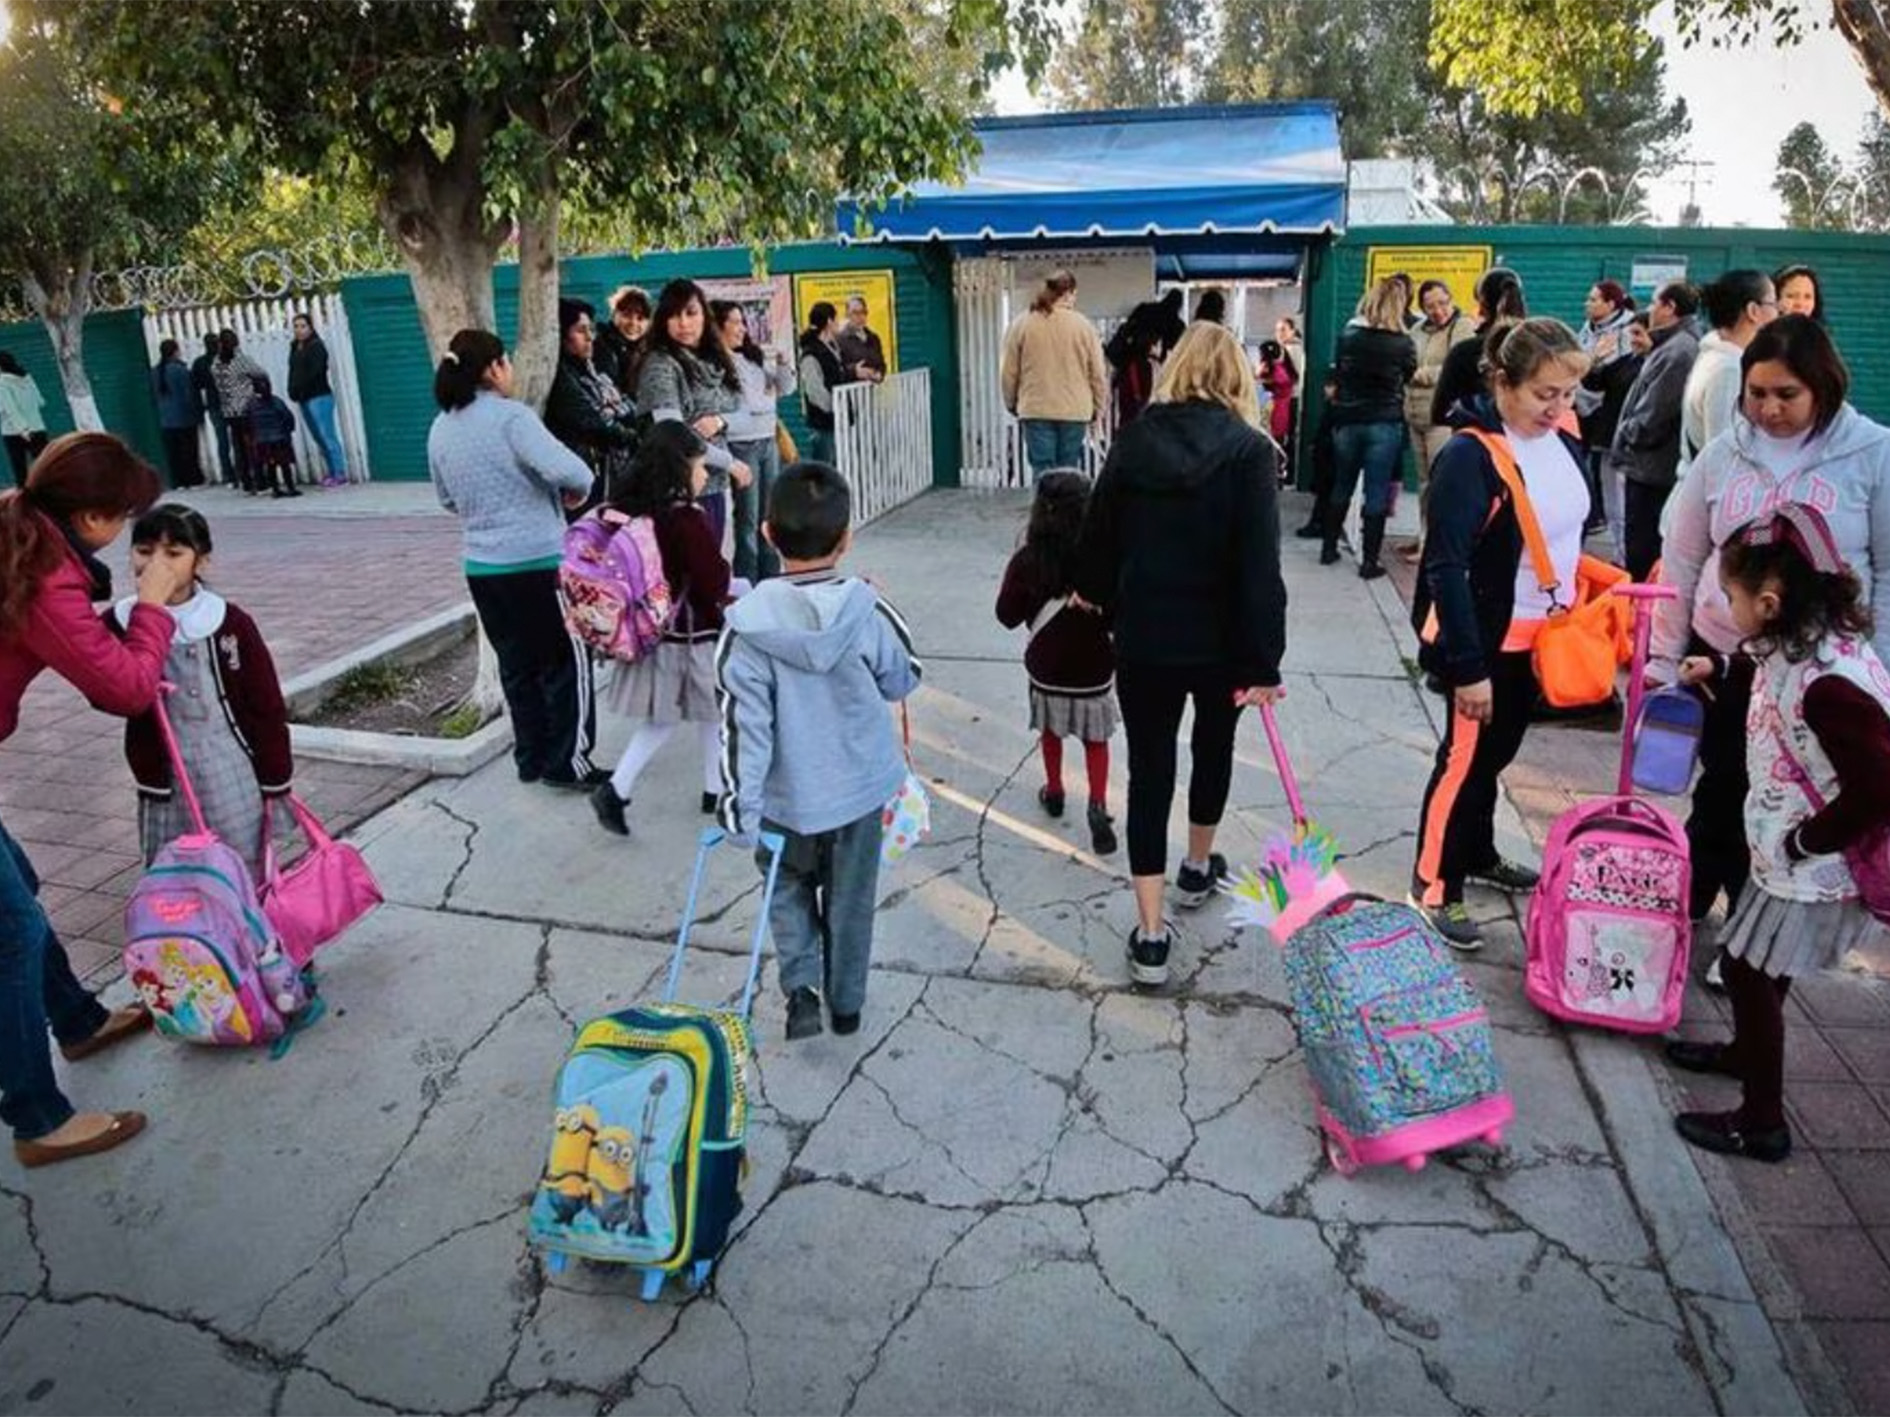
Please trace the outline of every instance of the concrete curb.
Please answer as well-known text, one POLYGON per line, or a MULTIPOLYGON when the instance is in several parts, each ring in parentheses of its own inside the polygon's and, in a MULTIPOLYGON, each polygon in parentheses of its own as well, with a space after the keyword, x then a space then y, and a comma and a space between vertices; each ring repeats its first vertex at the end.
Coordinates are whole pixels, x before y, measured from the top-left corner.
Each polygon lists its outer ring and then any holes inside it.
MULTIPOLYGON (((465 739, 451 739, 292 724, 292 746, 297 755, 329 761, 423 771, 433 776, 463 777, 486 765, 507 751, 514 741, 509 718, 503 714, 465 739)), ((307 714, 324 704, 342 678, 368 663, 387 661, 402 665, 422 662, 473 632, 476 614, 470 601, 418 621, 285 682, 283 692, 293 718, 307 714)))

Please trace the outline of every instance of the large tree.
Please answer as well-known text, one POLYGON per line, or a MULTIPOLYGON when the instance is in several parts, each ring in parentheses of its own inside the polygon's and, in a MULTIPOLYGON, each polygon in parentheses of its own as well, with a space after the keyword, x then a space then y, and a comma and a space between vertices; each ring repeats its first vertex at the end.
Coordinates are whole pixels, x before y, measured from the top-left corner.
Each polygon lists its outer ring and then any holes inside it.
POLYGON ((164 257, 171 243, 218 192, 227 189, 231 167, 215 143, 199 143, 191 153, 173 153, 151 145, 150 113, 128 106, 97 86, 83 71, 58 25, 21 15, 0 47, 0 271, 17 277, 28 306, 49 334, 75 424, 87 430, 102 426, 83 360, 83 325, 91 304, 95 272, 108 265, 164 257))
POLYGON ((1170 106, 1187 102, 1195 91, 1200 46, 1206 34, 1207 16, 1204 0, 1089 0, 1076 20, 1074 34, 1060 47, 1049 76, 1052 95, 1064 107, 1086 109, 1170 106))
POLYGON ((198 123, 248 134, 273 162, 307 175, 357 172, 373 193, 378 217, 412 277, 426 335, 436 356, 459 327, 495 327, 492 264, 515 241, 519 267, 518 361, 523 395, 542 398, 553 366, 561 217, 567 201, 622 212, 638 246, 655 246, 719 221, 751 244, 819 235, 839 191, 889 197, 904 181, 957 174, 974 146, 965 120, 984 83, 1019 53, 1034 59, 1046 35, 1037 0, 835 0, 767 5, 744 0, 350 0, 72 0, 55 6, 79 25, 102 72, 125 95, 195 95, 198 123))
POLYGON ((1808 121, 1797 124, 1780 143, 1776 160, 1776 174, 1772 186, 1783 202, 1787 224, 1793 228, 1840 227, 1848 223, 1842 197, 1848 186, 1841 162, 1814 125, 1808 121))

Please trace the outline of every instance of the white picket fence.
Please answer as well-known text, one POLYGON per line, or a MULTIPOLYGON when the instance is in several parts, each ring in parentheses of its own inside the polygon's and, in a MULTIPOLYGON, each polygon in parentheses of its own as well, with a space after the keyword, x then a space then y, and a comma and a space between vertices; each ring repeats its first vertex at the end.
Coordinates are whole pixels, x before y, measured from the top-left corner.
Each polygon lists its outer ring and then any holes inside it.
POLYGON ((836 462, 852 488, 854 525, 865 524, 922 494, 933 485, 930 370, 922 368, 891 374, 882 383, 847 383, 834 391, 836 462))
MULTIPOLYGON (((1029 487, 1032 482, 1021 425, 1004 407, 999 374, 1003 342, 1013 311, 1010 262, 995 257, 955 260, 953 271, 959 365, 962 444, 960 478, 962 486, 993 489, 1029 487)), ((1114 426, 1113 398, 1105 403, 1101 435, 1086 438, 1083 468, 1093 479, 1105 461, 1114 426)), ((1110 333, 1106 322, 1100 326, 1104 339, 1110 333)))
MULTIPOLYGON (((293 340, 293 316, 308 313, 329 354, 329 380, 335 396, 337 427, 351 482, 368 481, 371 470, 356 367, 345 307, 340 295, 330 293, 285 300, 259 300, 230 305, 161 310, 146 314, 143 324, 151 364, 155 369, 159 344, 166 338, 178 339, 185 364, 191 364, 203 351, 204 335, 228 328, 237 332, 242 350, 258 362, 270 378, 273 391, 287 400, 289 351, 293 340)), ((291 404, 298 425, 295 438, 299 481, 316 482, 326 471, 319 448, 300 409, 291 404)), ((202 467, 212 482, 222 481, 213 428, 206 418, 199 438, 202 467)))

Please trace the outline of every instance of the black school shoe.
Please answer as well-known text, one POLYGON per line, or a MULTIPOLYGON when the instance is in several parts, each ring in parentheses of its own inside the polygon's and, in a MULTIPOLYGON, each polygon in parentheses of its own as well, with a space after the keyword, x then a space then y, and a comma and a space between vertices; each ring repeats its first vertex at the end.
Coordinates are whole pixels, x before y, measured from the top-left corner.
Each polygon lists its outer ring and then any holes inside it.
POLYGON ((803 985, 788 995, 786 1010, 786 1038, 795 1041, 819 1035, 823 1030, 821 998, 817 990, 803 985))
POLYGON ((1061 791, 1053 791, 1047 786, 1043 786, 1038 789, 1037 799, 1047 815, 1054 819, 1062 819, 1066 808, 1066 795, 1061 791))
POLYGON ((631 833, 626 818, 628 800, 618 796, 608 778, 590 793, 589 801, 600 824, 606 831, 627 838, 631 833))
POLYGON ((857 1012, 845 1014, 833 1011, 830 1018, 832 1032, 838 1036, 852 1035, 859 1030, 861 1023, 861 1014, 857 1012))
POLYGON ((1090 803, 1087 810, 1087 818, 1094 853, 1099 856, 1112 855, 1118 848, 1118 840, 1113 821, 1104 804, 1090 803))
POLYGON ((1719 1113, 1680 1113, 1675 1119, 1675 1128, 1687 1142, 1704 1150, 1777 1164, 1791 1155, 1792 1141, 1789 1127, 1783 1125, 1773 1128, 1758 1130, 1745 1127, 1737 1111, 1719 1113))
POLYGON ((538 781, 546 786, 567 791, 582 791, 588 793, 594 791, 599 785, 609 783, 611 775, 609 771, 600 767, 593 767, 581 776, 573 776, 547 773, 540 776, 538 781))

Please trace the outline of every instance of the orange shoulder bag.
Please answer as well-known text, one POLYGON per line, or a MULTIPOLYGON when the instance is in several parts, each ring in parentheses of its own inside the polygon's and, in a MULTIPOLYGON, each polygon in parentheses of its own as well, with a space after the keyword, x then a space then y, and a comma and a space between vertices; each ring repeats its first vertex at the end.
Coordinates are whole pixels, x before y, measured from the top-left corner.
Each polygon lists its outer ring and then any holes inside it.
POLYGON ((1510 494, 1536 579, 1552 605, 1533 648, 1533 668, 1544 698, 1552 707, 1569 708, 1605 702, 1614 692, 1617 669, 1631 657, 1631 606, 1609 593, 1612 586, 1628 579, 1626 571, 1584 553, 1579 558, 1572 597, 1566 603, 1520 469, 1505 439, 1484 429, 1465 429, 1483 445, 1510 494))

